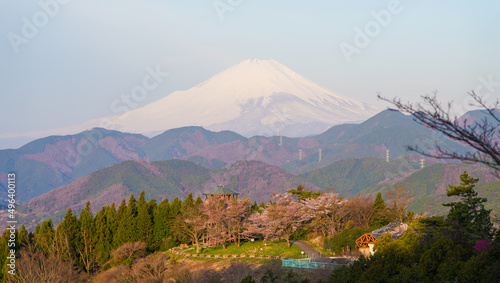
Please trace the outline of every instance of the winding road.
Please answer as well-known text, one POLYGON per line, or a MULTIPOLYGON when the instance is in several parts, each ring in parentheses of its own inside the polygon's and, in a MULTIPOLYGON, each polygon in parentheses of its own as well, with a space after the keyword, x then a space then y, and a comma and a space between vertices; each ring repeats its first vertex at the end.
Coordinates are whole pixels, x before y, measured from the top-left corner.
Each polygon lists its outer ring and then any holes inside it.
POLYGON ((310 245, 302 241, 293 241, 293 244, 300 248, 301 250, 305 252, 312 261, 317 262, 330 262, 330 258, 323 255, 313 247, 310 245))

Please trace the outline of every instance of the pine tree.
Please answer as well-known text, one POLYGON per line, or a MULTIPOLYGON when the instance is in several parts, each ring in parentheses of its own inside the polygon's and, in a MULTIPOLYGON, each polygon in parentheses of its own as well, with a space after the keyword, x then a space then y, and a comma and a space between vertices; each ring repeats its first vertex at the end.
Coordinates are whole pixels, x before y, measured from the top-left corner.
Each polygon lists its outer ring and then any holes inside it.
MULTIPOLYGON (((0 280, 2 280, 6 278, 7 274, 7 268, 8 260, 7 258, 10 254, 10 249, 9 249, 7 240, 6 240, 4 236, 0 237, 0 280)), ((9 231, 5 230, 4 234, 9 231)))
POLYGON ((28 239, 29 235, 27 230, 26 229, 24 225, 22 225, 19 232, 19 236, 17 240, 18 240, 19 243, 20 244, 15 246, 23 247, 27 245, 28 243, 28 239))
POLYGON ((82 209, 79 218, 81 238, 81 245, 79 249, 80 256, 86 271, 91 273, 94 268, 97 256, 96 246, 97 242, 96 227, 95 220, 91 211, 90 202, 87 201, 85 208, 82 209))
POLYGON ((179 238, 171 232, 174 230, 172 228, 174 219, 179 215, 182 213, 182 202, 176 197, 170 204, 169 214, 168 216, 169 230, 174 238, 174 239, 176 239, 171 241, 178 242, 179 238))
POLYGON ((39 232, 36 236, 36 241, 38 248, 39 248, 44 251, 44 252, 49 253, 53 252, 52 247, 54 239, 54 229, 53 224, 51 219, 47 220, 49 221, 44 221, 41 226, 39 230, 39 232))
POLYGON ((56 256, 60 259, 65 260, 70 258, 76 261, 79 257, 79 252, 77 248, 80 246, 80 226, 76 215, 69 208, 62 222, 58 225, 55 238, 56 244, 57 252, 56 256))
POLYGON ((155 208, 153 221, 154 223, 153 241, 152 248, 154 250, 164 250, 165 246, 164 244, 168 236, 170 236, 170 231, 171 219, 169 219, 170 211, 170 205, 168 199, 165 199, 155 208))
POLYGON ((182 209, 183 211, 187 209, 188 208, 194 207, 194 202, 192 193, 189 193, 187 197, 182 204, 182 209))
POLYGON ((96 247, 97 251, 97 262, 102 265, 109 260, 113 246, 113 231, 115 231, 115 220, 116 214, 114 201, 111 206, 106 206, 101 209, 96 215, 96 226, 97 242, 96 247))
POLYGON ((465 171, 460 176, 461 184, 456 186, 450 185, 447 191, 447 196, 458 196, 462 199, 458 202, 443 203, 444 206, 451 207, 446 220, 455 228, 463 231, 472 236, 482 238, 487 238, 491 239, 493 226, 490 219, 490 214, 491 210, 485 210, 484 205, 488 200, 485 198, 477 197, 478 193, 473 189, 479 180, 471 177, 465 171))
POLYGON ((145 200, 145 193, 143 190, 140 195, 137 207, 138 207, 138 214, 136 219, 137 225, 137 230, 136 236, 137 234, 136 240, 146 243, 148 248, 151 249, 153 245, 153 229, 152 216, 148 210, 148 204, 145 200))
POLYGON ((195 206, 200 206, 203 202, 203 201, 200 196, 198 196, 195 202, 195 206))
POLYGON ((125 221, 126 211, 127 213, 127 207, 125 201, 125 199, 123 199, 116 213, 115 222, 114 227, 116 228, 115 232, 116 231, 113 235, 113 248, 115 249, 119 247, 123 244, 127 242, 126 235, 127 237, 127 231, 128 225, 125 221))
POLYGON ((117 224, 117 228, 116 233, 114 239, 114 247, 117 248, 123 244, 129 242, 133 242, 137 240, 137 201, 132 193, 128 202, 128 205, 125 205, 124 199, 117 212, 117 218, 116 216, 117 224))
POLYGON ((378 226, 384 226, 390 223, 390 220, 388 216, 388 210, 384 200, 383 200, 381 192, 378 192, 374 201, 373 208, 375 211, 375 217, 373 225, 378 226))
POLYGON ((170 217, 173 218, 181 213, 182 202, 176 197, 170 204, 170 217))

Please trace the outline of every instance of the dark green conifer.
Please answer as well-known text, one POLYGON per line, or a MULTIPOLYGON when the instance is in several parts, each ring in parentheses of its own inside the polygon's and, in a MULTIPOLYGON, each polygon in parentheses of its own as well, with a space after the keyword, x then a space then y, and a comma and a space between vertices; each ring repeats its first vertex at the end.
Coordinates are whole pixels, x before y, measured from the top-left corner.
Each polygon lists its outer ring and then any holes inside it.
POLYGON ((168 199, 165 199, 155 208, 153 221, 154 223, 154 228, 152 244, 152 249, 157 250, 164 250, 164 244, 168 236, 169 236, 171 220, 169 219, 170 211, 170 205, 168 199))
POLYGON ((97 252, 96 248, 97 240, 96 226, 94 217, 91 208, 90 202, 88 200, 84 209, 82 209, 79 216, 80 229, 81 243, 79 250, 82 262, 84 267, 87 272, 92 272, 95 266, 97 252))
POLYGON ((493 226, 490 219, 490 214, 491 210, 484 209, 484 204, 488 199, 476 196, 479 194, 473 189, 479 180, 471 177, 465 172, 459 176, 461 181, 460 185, 449 185, 449 189, 447 191, 447 196, 459 196, 461 199, 457 202, 444 203, 444 205, 451 208, 447 217, 447 221, 456 229, 463 231, 468 234, 477 238, 492 238, 493 226))
POLYGON ((146 243, 149 249, 151 249, 153 245, 153 229, 152 216, 148 210, 148 204, 145 200, 145 193, 143 190, 140 195, 137 207, 138 207, 137 224, 136 229, 137 233, 136 240, 146 243))
POLYGON ((49 253, 53 250, 51 250, 54 238, 54 229, 53 224, 51 219, 47 220, 49 221, 44 221, 42 224, 36 237, 36 242, 38 247, 42 250, 47 253, 49 253))
POLYGON ((56 244, 61 258, 64 259, 71 258, 76 261, 80 257, 78 249, 80 245, 80 226, 76 215, 69 208, 62 222, 58 225, 56 233, 56 244))
POLYGON ((113 236, 113 248, 115 249, 127 242, 127 238, 126 240, 128 225, 125 221, 127 210, 125 199, 123 199, 116 213, 115 222, 114 227, 116 228, 115 232, 113 236))
POLYGON ((191 207, 194 207, 194 202, 192 193, 189 193, 187 197, 182 204, 182 210, 184 210, 191 207))

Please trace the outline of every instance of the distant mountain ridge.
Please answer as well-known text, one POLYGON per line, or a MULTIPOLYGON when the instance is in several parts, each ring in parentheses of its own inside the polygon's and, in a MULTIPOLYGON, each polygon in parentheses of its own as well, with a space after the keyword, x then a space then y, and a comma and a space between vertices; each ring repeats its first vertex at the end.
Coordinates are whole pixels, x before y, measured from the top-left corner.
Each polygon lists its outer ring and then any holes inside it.
POLYGON ((480 179, 476 189, 480 197, 486 197, 488 200, 486 208, 495 210, 493 215, 500 212, 500 197, 499 193, 500 187, 500 180, 488 168, 476 165, 450 164, 436 163, 422 169, 416 170, 404 178, 388 182, 383 182, 369 187, 359 192, 361 194, 374 194, 378 192, 382 192, 385 199, 385 194, 391 186, 401 185, 407 190, 415 195, 409 209, 417 213, 436 214, 442 214, 449 210, 441 204, 445 202, 456 201, 458 197, 446 197, 446 190, 449 189, 448 185, 457 185, 461 183, 459 177, 465 170, 472 177, 480 179))
MULTIPOLYGON (((294 174, 305 173, 331 164, 344 159, 369 157, 381 159, 385 158, 386 150, 390 148, 390 161, 411 153, 406 151, 406 145, 418 144, 431 151, 437 138, 442 147, 460 151, 466 150, 464 146, 438 136, 428 129, 414 122, 411 117, 392 110, 385 110, 360 124, 347 124, 334 126, 320 135, 308 137, 292 138, 281 136, 266 137, 258 136, 247 138, 230 131, 213 132, 200 127, 187 127, 169 130, 153 138, 132 134, 98 128, 75 135, 63 136, 53 136, 33 141, 16 150, 0 150, 0 175, 13 171, 18 172, 19 202, 27 202, 32 198, 69 183, 94 171, 121 161, 135 159, 157 161, 171 159, 182 159, 191 161, 212 169, 216 169, 243 160, 253 160, 280 167, 294 174), (319 152, 320 148, 323 154, 319 162, 319 152)), ((0 198, 6 199, 6 187, 5 178, 0 180, 0 198)))
POLYGON ((113 202, 119 204, 122 199, 128 199, 132 193, 137 197, 143 189, 148 199, 153 198, 160 201, 166 198, 172 200, 176 197, 184 199, 190 192, 196 197, 218 185, 224 185, 239 192, 241 197, 250 197, 252 201, 265 202, 271 199, 274 193, 281 193, 302 184, 315 191, 319 190, 319 188, 284 170, 258 161, 241 161, 217 170, 211 170, 189 161, 172 159, 174 160, 149 162, 140 160, 132 160, 124 161, 96 171, 73 182, 36 197, 26 204, 29 211, 20 216, 24 223, 28 223, 35 219, 44 219, 51 217, 56 223, 60 221, 69 207, 78 212, 88 200, 94 208, 98 209, 113 202))
MULTIPOLYGON (((200 126, 212 131, 232 131, 247 137, 258 135, 269 136, 276 134, 278 130, 284 135, 292 137, 308 136, 321 133, 333 125, 345 123, 362 122, 384 108, 368 104, 333 92, 298 74, 289 68, 272 59, 247 59, 216 74, 207 80, 187 90, 173 92, 154 102, 126 112, 85 122, 81 124, 45 131, 46 135, 76 133, 96 127, 102 127, 105 120, 107 127, 124 132, 139 133, 148 136, 171 129, 192 126, 200 126)), ((1 138, 23 137, 40 135, 40 132, 23 133, 9 133, 0 135, 1 138)))

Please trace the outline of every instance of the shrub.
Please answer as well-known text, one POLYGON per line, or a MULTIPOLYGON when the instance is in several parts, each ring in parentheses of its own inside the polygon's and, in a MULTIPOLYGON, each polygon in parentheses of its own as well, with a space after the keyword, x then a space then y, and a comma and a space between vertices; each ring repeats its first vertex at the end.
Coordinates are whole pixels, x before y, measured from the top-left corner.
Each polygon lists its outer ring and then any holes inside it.
POLYGON ((325 239, 324 244, 325 249, 330 250, 336 254, 340 254, 344 251, 354 251, 356 248, 355 240, 364 234, 369 232, 372 230, 368 229, 355 228, 353 229, 346 229, 331 238, 325 239))

